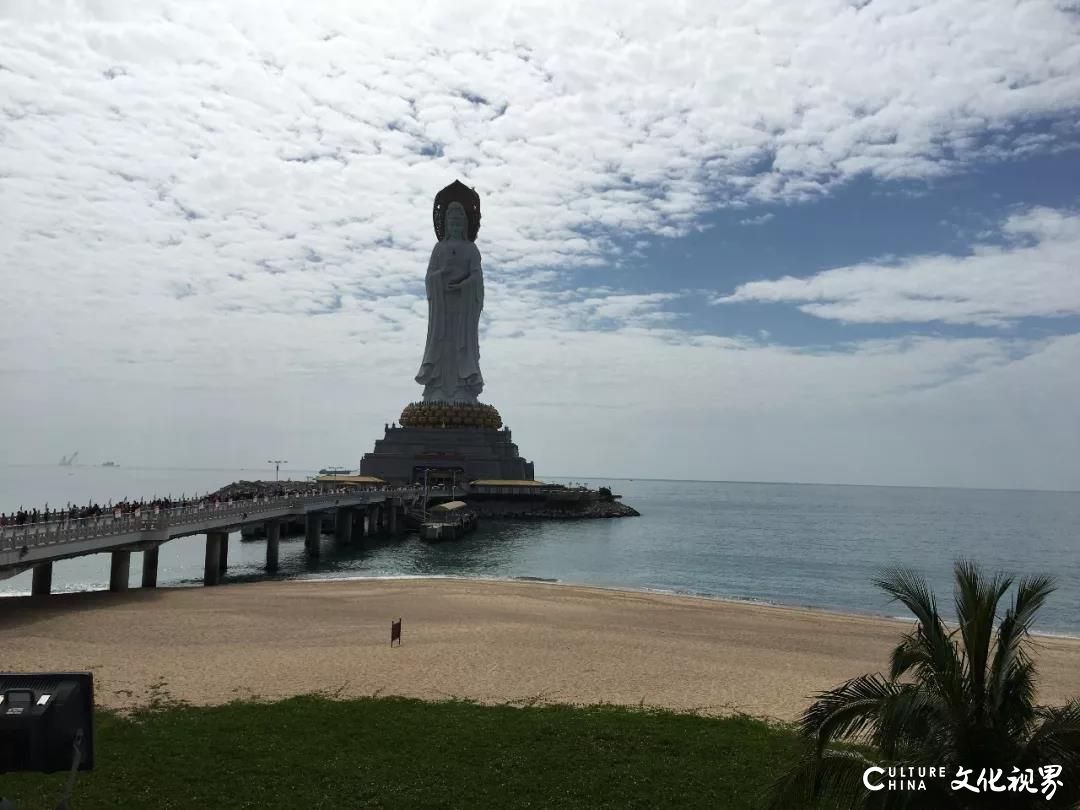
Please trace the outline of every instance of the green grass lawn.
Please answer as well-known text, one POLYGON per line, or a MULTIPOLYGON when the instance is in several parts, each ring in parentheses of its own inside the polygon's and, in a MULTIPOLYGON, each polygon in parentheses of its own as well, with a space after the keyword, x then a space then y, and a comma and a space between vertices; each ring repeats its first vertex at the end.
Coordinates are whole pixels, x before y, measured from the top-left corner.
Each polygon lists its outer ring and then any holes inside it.
MULTIPOLYGON (((305 696, 274 703, 242 702, 211 708, 168 706, 127 718, 101 712, 96 724, 96 770, 79 775, 72 806, 77 810, 100 808, 574 808, 755 808, 761 806, 761 792, 802 750, 793 732, 744 717, 721 719, 606 707, 488 707, 459 702, 433 703, 401 699, 336 700, 319 696, 305 696)), ((52 810, 60 794, 65 775, 10 774, 0 777, 0 793, 23 810, 52 810)))

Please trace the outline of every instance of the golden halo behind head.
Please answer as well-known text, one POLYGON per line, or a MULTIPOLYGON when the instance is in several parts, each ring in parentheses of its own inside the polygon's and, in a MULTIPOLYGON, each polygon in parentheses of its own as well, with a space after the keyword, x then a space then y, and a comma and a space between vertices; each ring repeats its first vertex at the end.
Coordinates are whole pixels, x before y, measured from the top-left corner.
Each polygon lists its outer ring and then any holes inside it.
POLYGON ((446 212, 451 203, 458 202, 465 209, 467 220, 467 238, 475 243, 480 225, 481 212, 480 207, 480 198, 475 189, 471 189, 456 179, 455 181, 436 194, 433 207, 433 223, 436 236, 439 241, 443 239, 445 232, 445 218, 446 212))

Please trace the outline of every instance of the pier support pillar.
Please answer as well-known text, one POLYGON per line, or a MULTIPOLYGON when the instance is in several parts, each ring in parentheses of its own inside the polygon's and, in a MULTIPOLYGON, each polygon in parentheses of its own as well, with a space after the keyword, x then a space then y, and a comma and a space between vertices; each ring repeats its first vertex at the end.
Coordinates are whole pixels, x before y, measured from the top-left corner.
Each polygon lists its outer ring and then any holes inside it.
POLYGON ((110 585, 109 590, 113 592, 123 592, 128 590, 130 579, 130 551, 114 551, 111 553, 110 576, 110 585))
POLYGON ((377 529, 375 507, 374 505, 370 505, 365 509, 366 525, 365 536, 370 537, 375 536, 377 529))
POLYGON ((320 556, 320 546, 321 524, 322 515, 321 512, 308 512, 305 516, 305 550, 311 556, 316 557, 320 556))
POLYGON ((265 529, 267 537, 266 558, 266 569, 269 571, 276 571, 278 567, 279 555, 279 544, 281 532, 281 524, 278 520, 267 521, 265 529))
POLYGON ((396 535, 398 531, 398 510, 396 504, 392 501, 388 502, 389 515, 388 513, 389 521, 388 530, 391 535, 396 535))
POLYGON ((346 544, 351 543, 352 535, 353 516, 351 508, 341 507, 336 510, 335 523, 335 532, 338 542, 346 544))
POLYGON ((204 565, 204 586, 219 585, 221 576, 220 561, 221 532, 212 531, 206 533, 206 545, 204 565))
POLYGON ((37 565, 33 568, 32 581, 32 595, 48 595, 51 591, 51 587, 53 567, 53 562, 46 562, 37 565))
POLYGON ((227 570, 228 562, 229 538, 228 532, 222 532, 219 550, 219 572, 223 578, 227 570))
POLYGON ((159 547, 154 545, 154 547, 143 550, 141 587, 146 588, 155 588, 157 585, 158 569, 159 547))

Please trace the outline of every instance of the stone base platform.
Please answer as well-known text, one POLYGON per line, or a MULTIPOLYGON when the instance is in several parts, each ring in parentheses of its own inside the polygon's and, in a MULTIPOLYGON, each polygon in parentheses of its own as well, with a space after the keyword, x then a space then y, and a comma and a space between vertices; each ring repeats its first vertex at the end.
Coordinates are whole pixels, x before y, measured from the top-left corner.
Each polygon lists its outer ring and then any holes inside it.
POLYGON ((391 482, 423 483, 424 469, 428 470, 428 484, 453 481, 460 483, 481 479, 534 480, 533 463, 521 458, 508 428, 476 427, 437 427, 398 426, 387 427, 384 438, 377 440, 373 451, 364 455, 360 465, 360 474, 375 476, 391 482))

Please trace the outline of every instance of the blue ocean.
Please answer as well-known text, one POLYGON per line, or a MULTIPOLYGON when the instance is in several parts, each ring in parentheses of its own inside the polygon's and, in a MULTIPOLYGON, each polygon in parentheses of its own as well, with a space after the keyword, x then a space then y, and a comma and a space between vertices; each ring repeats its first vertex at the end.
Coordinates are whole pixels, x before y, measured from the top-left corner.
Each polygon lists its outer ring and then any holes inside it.
MULTIPOLYGON (((987 568, 1020 574, 1048 573, 1056 577, 1058 589, 1040 615, 1036 631, 1080 636, 1080 493, 827 485, 581 478, 591 486, 609 486, 642 517, 574 522, 484 522, 476 533, 453 543, 429 544, 415 538, 372 540, 339 548, 332 535, 324 535, 321 560, 307 559, 300 536, 281 541, 279 579, 423 576, 547 579, 565 583, 663 591, 879 615, 904 615, 904 611, 873 586, 872 579, 890 565, 909 565, 926 575, 946 611, 951 603, 951 566, 957 558, 970 558, 987 568)), ((266 470, 112 468, 47 466, 0 466, 0 511, 114 499, 202 493, 239 479, 266 479, 266 470)), ((204 551, 202 537, 173 540, 160 549, 159 585, 201 586, 204 551)), ((107 554, 57 562, 54 570, 53 591, 106 589, 108 580, 107 554)), ((231 537, 227 582, 263 580, 264 543, 240 540, 238 532, 231 537)), ((29 594, 30 573, 0 581, 0 595, 29 594)), ((132 587, 139 587, 139 554, 132 559, 132 587)), ((290 477, 300 480, 314 471, 290 470, 290 477)))

